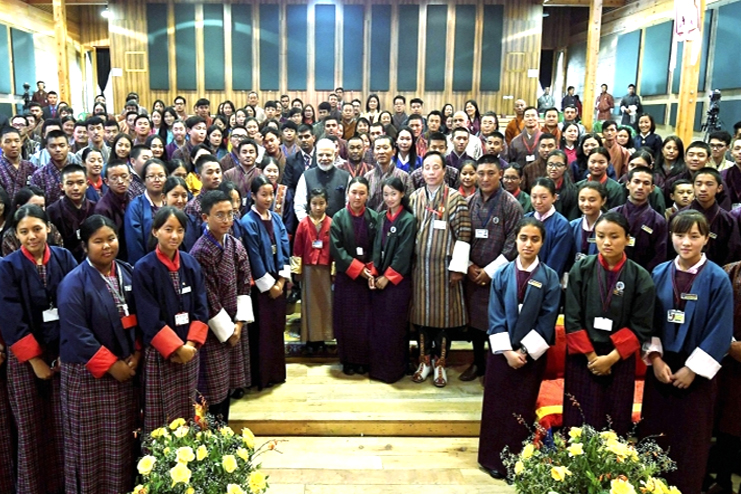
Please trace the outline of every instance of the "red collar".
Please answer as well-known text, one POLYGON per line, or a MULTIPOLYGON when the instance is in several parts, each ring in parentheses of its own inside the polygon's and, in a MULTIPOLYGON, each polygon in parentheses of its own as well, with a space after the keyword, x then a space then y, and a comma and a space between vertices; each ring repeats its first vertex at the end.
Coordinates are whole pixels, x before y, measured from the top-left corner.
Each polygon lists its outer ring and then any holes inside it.
POLYGON ((361 211, 357 214, 353 211, 349 203, 347 205, 347 209, 351 215, 355 217, 359 217, 363 216, 366 210, 366 208, 364 205, 361 211))
POLYGON ((159 245, 157 245, 155 251, 157 257, 159 261, 167 267, 170 272, 178 271, 180 266, 180 261, 179 252, 177 249, 173 260, 171 260, 160 250, 159 245))
POLYGON ((400 205, 399 208, 395 214, 391 215, 390 210, 387 211, 386 216, 389 221, 393 223, 398 217, 401 213, 404 208, 404 207, 400 205))
MULTIPOLYGON (((25 247, 26 246, 21 246, 21 250, 24 256, 29 260, 36 266, 36 261, 34 257, 25 247)), ((42 260, 42 264, 45 265, 49 262, 50 256, 50 249, 47 243, 42 260)))
POLYGON ((611 269, 608 265, 606 261, 603 257, 601 253, 598 255, 598 259, 601 265, 608 271, 613 272, 617 272, 621 270, 627 260, 626 254, 624 252, 621 260, 615 267, 611 269))
POLYGON ((516 198, 518 197, 521 192, 521 189, 518 187, 516 191, 511 194, 516 198))
POLYGON ((98 180, 95 182, 92 181, 88 178, 87 180, 89 185, 96 189, 96 190, 100 190, 102 186, 103 182, 101 176, 98 176, 98 180))
MULTIPOLYGON (((606 172, 598 182, 601 184, 605 184, 608 178, 606 172)), ((589 181, 593 181, 594 180, 591 175, 592 174, 588 174, 588 179, 589 181)))

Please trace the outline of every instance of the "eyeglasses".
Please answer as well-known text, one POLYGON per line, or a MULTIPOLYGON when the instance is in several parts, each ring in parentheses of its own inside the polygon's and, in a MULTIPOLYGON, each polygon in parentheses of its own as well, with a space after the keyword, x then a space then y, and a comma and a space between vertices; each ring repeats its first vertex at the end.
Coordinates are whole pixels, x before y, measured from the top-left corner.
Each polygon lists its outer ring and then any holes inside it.
POLYGON ((145 176, 145 179, 155 181, 163 181, 167 179, 166 175, 162 174, 158 175, 149 175, 145 176))
POLYGON ((712 143, 708 146, 714 149, 716 149, 721 148, 727 146, 723 143, 719 143, 721 144, 716 143, 714 144, 712 143))
POLYGON ((233 219, 233 214, 231 211, 228 213, 221 212, 213 214, 215 215, 213 216, 218 220, 223 222, 228 220, 233 219))
POLYGON ((566 164, 562 163, 547 163, 546 167, 547 166, 549 168, 565 168, 566 166, 566 164))

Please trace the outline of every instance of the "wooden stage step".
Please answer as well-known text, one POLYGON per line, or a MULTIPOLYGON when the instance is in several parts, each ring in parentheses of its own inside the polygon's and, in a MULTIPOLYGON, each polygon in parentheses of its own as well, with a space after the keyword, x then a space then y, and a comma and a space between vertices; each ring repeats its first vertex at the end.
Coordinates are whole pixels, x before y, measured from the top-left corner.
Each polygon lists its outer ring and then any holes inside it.
POLYGON ((261 440, 278 439, 280 454, 268 453, 261 457, 264 473, 269 474, 270 494, 514 494, 514 488, 501 481, 493 479, 477 465, 478 439, 454 437, 445 438, 313 437, 268 437, 258 437, 257 445, 261 444, 261 440))
POLYGON ((287 382, 260 392, 252 390, 241 399, 231 402, 230 423, 236 430, 248 426, 257 434, 263 436, 391 436, 414 437, 478 437, 483 393, 481 381, 461 382, 458 377, 468 364, 450 366, 448 370, 449 384, 444 388, 435 388, 430 377, 422 384, 413 383, 408 375, 393 385, 370 380, 367 376, 344 376, 338 363, 295 362, 287 364, 287 382))

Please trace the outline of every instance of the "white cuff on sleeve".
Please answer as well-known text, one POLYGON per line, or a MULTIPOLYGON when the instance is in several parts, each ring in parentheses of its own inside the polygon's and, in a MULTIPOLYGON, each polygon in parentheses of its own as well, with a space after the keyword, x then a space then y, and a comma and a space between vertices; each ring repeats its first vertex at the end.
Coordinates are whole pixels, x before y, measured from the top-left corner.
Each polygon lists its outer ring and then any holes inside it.
POLYGON ((254 316, 251 298, 247 295, 238 295, 237 298, 237 312, 235 320, 247 323, 251 323, 254 322, 254 316))
POLYGON ((656 352, 663 356, 663 346, 659 337, 652 337, 649 341, 645 342, 642 346, 642 359, 646 365, 651 366, 651 361, 647 358, 651 353, 656 352))
POLYGON ((490 348, 493 354, 501 353, 512 349, 509 333, 504 332, 489 335, 489 340, 490 348))
POLYGON ((697 374, 708 379, 712 379, 721 368, 721 364, 699 347, 692 352, 692 353, 686 361, 684 365, 697 374))
POLYGON ((208 321, 208 325, 220 342, 225 342, 234 334, 234 324, 230 317, 223 307, 219 313, 208 321))
POLYGON ((525 348, 530 356, 535 360, 539 359, 548 349, 549 345, 537 331, 533 329, 521 340, 521 343, 525 348))
POLYGON ((493 279, 495 273, 500 267, 504 266, 509 263, 508 259, 501 254, 496 258, 496 259, 483 268, 486 273, 489 277, 489 278, 493 279))
POLYGON ((289 281, 291 281, 291 266, 289 265, 285 265, 281 271, 279 271, 279 275, 289 281))
POLYGON ((254 281, 261 293, 267 292, 275 285, 276 281, 268 272, 262 277, 254 281))
POLYGON ((470 244, 462 241, 456 241, 454 245, 452 256, 448 269, 450 271, 457 272, 465 274, 467 272, 470 250, 470 244))

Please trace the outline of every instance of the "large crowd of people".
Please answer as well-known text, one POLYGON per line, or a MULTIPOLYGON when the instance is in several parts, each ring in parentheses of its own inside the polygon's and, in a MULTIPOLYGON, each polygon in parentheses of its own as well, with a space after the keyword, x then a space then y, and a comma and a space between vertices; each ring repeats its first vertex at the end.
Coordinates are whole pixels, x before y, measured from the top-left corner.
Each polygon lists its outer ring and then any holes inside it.
POLYGON ((473 344, 473 361, 458 379, 485 383, 479 463, 496 479, 506 475, 500 454, 505 445, 516 450, 527 434, 514 415, 531 422, 559 312, 564 314, 568 353, 565 365, 564 426, 586 423, 625 434, 630 431, 637 357, 648 364, 639 436, 658 435, 679 467, 667 477, 685 493, 701 492, 712 436, 722 453, 715 480, 728 493, 741 438, 734 412, 741 395, 741 344, 731 338, 741 330, 741 126, 711 134, 709 143, 658 136, 652 116, 641 112, 633 89, 621 102, 622 123, 610 120, 613 100, 604 87, 595 104, 603 120, 600 133, 585 132, 570 89, 559 112, 550 96, 531 106, 517 99, 514 116, 502 130, 495 110, 482 111, 475 100, 426 111, 422 98, 394 97, 392 111, 382 109, 378 95, 346 102, 341 87, 315 107, 289 95, 261 104, 253 91, 242 108, 226 100, 215 109, 205 97, 194 102, 192 115, 183 96, 144 109, 132 92, 120 114, 111 110, 100 95, 86 117, 78 121, 52 90, 36 98, 0 132, 0 221, 3 257, 0 266, 0 427, 18 434, 0 434, 0 491, 33 494, 123 492, 132 490, 137 427, 148 433, 171 419, 190 416, 192 403, 203 396, 211 413, 229 420, 230 400, 286 381, 284 335, 288 297, 301 299, 301 340, 309 356, 335 339, 343 373, 394 383, 404 378, 445 387, 451 339, 461 334, 473 344), (409 348, 416 334, 418 357, 409 348))

